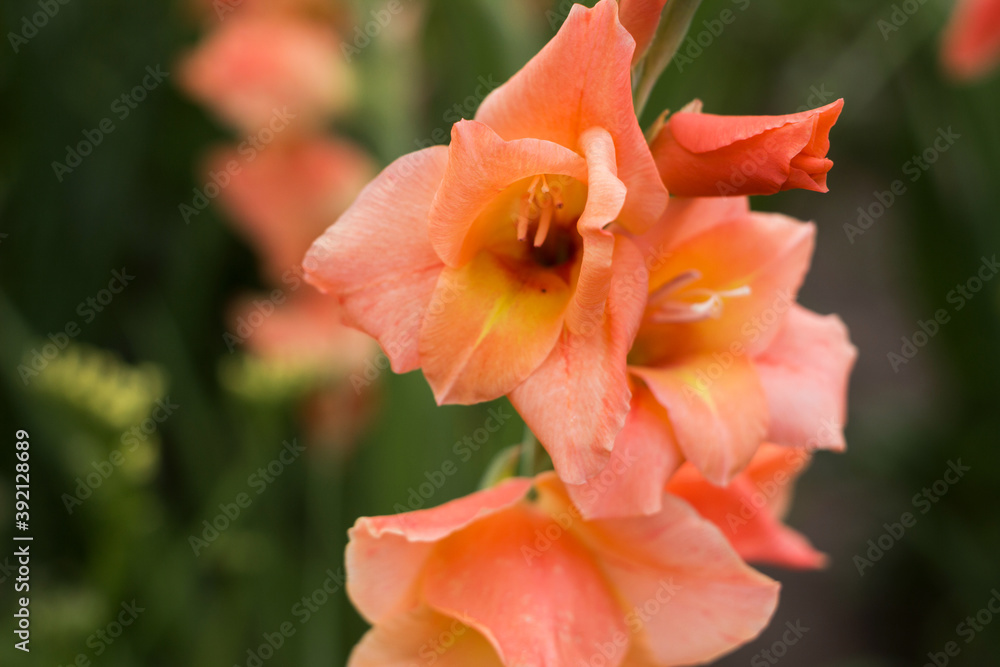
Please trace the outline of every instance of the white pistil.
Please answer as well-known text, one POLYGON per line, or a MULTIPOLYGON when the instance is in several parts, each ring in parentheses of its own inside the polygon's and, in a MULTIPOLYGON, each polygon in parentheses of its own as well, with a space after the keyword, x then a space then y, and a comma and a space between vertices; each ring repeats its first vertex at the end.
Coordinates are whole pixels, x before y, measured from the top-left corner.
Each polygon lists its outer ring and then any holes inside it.
POLYGON ((697 297, 702 299, 693 303, 680 298, 680 292, 693 283, 701 279, 702 275, 696 270, 689 270, 678 275, 651 293, 649 298, 650 320, 657 323, 693 323, 721 317, 724 305, 724 299, 743 297, 751 294, 751 286, 745 285, 733 289, 717 291, 701 288, 686 290, 685 297, 697 297))

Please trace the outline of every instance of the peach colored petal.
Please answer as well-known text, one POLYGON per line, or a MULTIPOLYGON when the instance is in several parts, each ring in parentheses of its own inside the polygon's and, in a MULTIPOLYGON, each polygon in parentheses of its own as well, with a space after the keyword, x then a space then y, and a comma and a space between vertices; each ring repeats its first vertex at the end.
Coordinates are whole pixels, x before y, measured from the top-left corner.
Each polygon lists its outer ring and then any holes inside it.
POLYGON ((753 360, 768 402, 771 418, 768 439, 779 444, 842 451, 846 446, 842 430, 846 421, 848 380, 858 351, 850 342, 847 328, 837 316, 822 316, 795 305, 790 311, 777 336, 765 350, 753 360))
POLYGON ((814 225, 775 214, 752 213, 716 225, 671 247, 650 273, 650 290, 654 292, 682 274, 696 272, 695 278, 682 289, 663 296, 672 304, 688 307, 709 302, 712 294, 719 295, 719 312, 696 321, 656 321, 657 297, 653 295, 636 346, 640 365, 652 365, 664 358, 676 360, 686 355, 716 352, 726 355, 753 355, 764 349, 776 335, 808 270, 815 233, 814 225))
POLYGON ((671 116, 658 133, 650 147, 664 182, 673 195, 689 197, 771 194, 794 187, 826 193, 826 176, 833 164, 826 156, 830 146, 829 133, 843 108, 843 99, 814 110, 782 116, 723 116, 693 112, 680 112, 671 116))
POLYGON ((212 108, 221 119, 255 136, 261 143, 267 135, 256 137, 257 132, 267 127, 271 132, 289 132, 288 126, 314 126, 329 114, 345 106, 351 95, 349 73, 338 50, 336 36, 333 31, 307 21, 260 16, 248 14, 230 17, 180 63, 178 75, 179 84, 194 98, 212 108))
POLYGON ((630 371, 643 380, 657 401, 666 408, 678 445, 685 456, 714 484, 726 484, 748 464, 767 432, 768 422, 768 406, 758 377, 751 362, 744 357, 735 357, 725 366, 710 355, 689 357, 676 364, 657 368, 631 367, 630 371))
POLYGON ((355 648, 348 661, 348 667, 412 667, 432 664, 436 667, 504 667, 492 646, 480 633, 461 622, 423 607, 394 616, 372 628, 355 648))
MULTIPOLYGON (((576 534, 600 559, 602 569, 626 605, 625 619, 630 631, 650 653, 656 665, 701 664, 730 651, 757 636, 766 625, 776 607, 779 584, 748 567, 713 524, 699 516, 695 510, 680 498, 665 493, 660 512, 653 516, 600 520, 577 524, 576 534)), ((556 496, 565 494, 549 478, 540 478, 536 486, 540 493, 556 496)))
POLYGON ((376 624, 388 616, 417 607, 418 599, 416 588, 418 580, 435 543, 483 518, 513 505, 527 493, 533 480, 525 478, 512 478, 494 487, 431 509, 380 517, 361 517, 349 532, 350 539, 345 556, 348 574, 347 591, 352 601, 365 618, 376 624))
POLYGON ((643 57, 654 37, 664 8, 668 0, 619 0, 620 8, 619 12, 621 24, 627 29, 636 42, 635 50, 632 61, 633 65, 643 57))
POLYGON ((751 214, 749 197, 722 197, 688 198, 674 197, 658 222, 642 234, 634 237, 636 243, 647 257, 647 265, 654 272, 659 270, 662 263, 673 251, 687 241, 725 222, 747 218, 751 214))
POLYGON ((615 240, 612 286, 609 296, 606 317, 581 334, 565 330, 553 351, 540 367, 509 395, 510 400, 552 457, 557 471, 565 481, 578 484, 600 472, 608 462, 613 442, 624 425, 631 398, 626 369, 626 356, 636 332, 638 317, 645 303, 645 271, 640 253, 630 241, 618 235, 615 240))
MULTIPOLYGON (((451 267, 466 263, 481 248, 478 235, 469 236, 477 217, 498 194, 517 181, 540 174, 560 174, 586 181, 586 164, 580 156, 563 146, 547 141, 532 138, 504 141, 489 126, 473 121, 462 121, 453 125, 448 165, 429 213, 428 231, 431 243, 444 262, 451 267)), ((497 223, 515 227, 512 220, 504 220, 497 223)))
POLYGON ((624 426, 615 441, 610 461, 600 473, 580 485, 567 485, 569 496, 587 519, 654 514, 660 510, 665 481, 681 463, 682 458, 675 441, 666 411, 656 401, 644 386, 633 386, 631 407, 624 426))
POLYGON ((634 41, 618 21, 616 0, 601 0, 592 10, 575 4, 560 31, 525 67, 483 100, 475 118, 491 127, 506 140, 531 137, 551 141, 582 153, 580 141, 584 132, 593 127, 605 128, 613 138, 617 154, 618 176, 629 192, 618 221, 631 231, 640 231, 658 218, 666 205, 667 197, 633 110, 630 70, 634 41))
POLYGON ((946 31, 942 48, 942 60, 949 73, 957 79, 970 80, 984 75, 1000 63, 1000 0, 959 0, 946 31))
POLYGON ((220 185, 219 201, 230 215, 234 226, 252 243, 271 281, 279 284, 299 272, 301 263, 311 243, 338 217, 346 210, 375 172, 371 159, 359 149, 341 140, 315 138, 307 141, 283 142, 256 153, 252 159, 232 147, 214 151, 207 163, 207 179, 220 185))
POLYGON ((578 223, 578 229, 583 239, 583 257, 573 300, 567 315, 567 325, 572 332, 578 334, 593 330, 603 319, 613 271, 612 264, 615 246, 614 235, 603 228, 614 221, 621 210, 626 195, 624 186, 616 176, 615 149, 611 136, 603 129, 593 128, 585 132, 581 140, 587 160, 588 178, 588 196, 587 205, 578 223))
POLYGON ((427 213, 446 166, 447 148, 432 147, 401 157, 386 168, 368 185, 348 211, 313 244, 303 264, 307 280, 321 290, 336 294, 343 305, 347 322, 376 338, 391 361, 393 370, 402 373, 418 367, 418 333, 443 265, 427 239, 427 213))
MULTIPOLYGON (((587 550, 554 519, 527 504, 502 511, 472 525, 438 544, 426 570, 422 588, 424 600, 437 611, 462 620, 489 639, 506 665, 531 665, 541 667, 587 664, 605 642, 626 629, 618 602, 587 550)), ((605 663, 615 667, 622 657, 605 663)))
POLYGON ((813 548, 805 537, 780 522, 789 501, 793 482, 808 462, 809 456, 805 451, 764 443, 748 467, 725 488, 710 483, 690 464, 683 466, 671 480, 667 488, 669 492, 687 500, 702 516, 716 524, 741 556, 749 561, 802 569, 822 568, 826 561, 825 556, 813 548))
POLYGON ((542 268, 530 270, 522 266, 512 267, 490 252, 482 252, 461 268, 446 268, 442 273, 420 334, 419 350, 422 368, 439 404, 451 403, 472 404, 495 399, 510 392, 541 364, 552 350, 563 329, 563 315, 571 297, 570 287, 558 276, 542 268))

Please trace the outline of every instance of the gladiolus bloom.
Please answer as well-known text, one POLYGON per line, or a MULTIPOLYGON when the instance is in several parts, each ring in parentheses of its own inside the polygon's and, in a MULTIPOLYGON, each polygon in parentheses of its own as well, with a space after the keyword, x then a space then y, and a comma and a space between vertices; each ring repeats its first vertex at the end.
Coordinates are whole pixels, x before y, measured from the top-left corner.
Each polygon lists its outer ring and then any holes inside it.
POLYGON ((668 492, 685 499, 705 518, 715 523, 744 560, 799 569, 821 568, 827 560, 802 535, 783 524, 781 520, 788 513, 794 481, 808 465, 811 455, 806 449, 763 444, 746 469, 734 478, 728 486, 720 487, 710 483, 690 464, 683 465, 673 476, 667 486, 668 492))
POLYGON ((1000 63, 1000 0, 960 0, 946 31, 942 51, 942 58, 946 67, 952 76, 959 79, 972 79, 983 75, 1000 63))
POLYGON ((277 142, 249 158, 233 148, 218 149, 209 158, 206 171, 211 179, 213 173, 229 179, 220 189, 219 199, 236 227, 253 246, 261 260, 266 274, 274 284, 287 283, 301 273, 301 263, 312 242, 329 225, 329 221, 343 213, 375 172, 374 165, 366 154, 349 144, 338 140, 318 138, 291 142, 277 142))
POLYGON ((191 54, 181 63, 179 76, 180 84, 190 95, 212 109, 224 121, 255 136, 258 145, 268 143, 267 133, 289 132, 288 125, 312 127, 318 125, 330 114, 346 106, 351 96, 351 83, 347 66, 342 60, 333 31, 309 22, 254 14, 240 14, 227 19, 191 54))
POLYGON ((662 487, 681 462, 686 459, 712 483, 724 486, 745 468, 763 441, 809 448, 844 449, 842 426, 845 420, 847 379, 856 354, 838 317, 821 317, 795 305, 796 294, 809 265, 815 227, 780 215, 751 213, 747 198, 673 199, 660 223, 636 240, 645 253, 650 292, 643 320, 629 356, 633 407, 614 447, 612 459, 601 474, 569 490, 588 516, 621 516, 658 511, 662 487))
POLYGON ((335 299, 319 293, 307 285, 294 293, 295 282, 286 291, 275 290, 280 296, 280 302, 276 302, 272 292, 240 299, 230 313, 230 330, 254 355, 267 360, 310 368, 321 366, 323 371, 344 376, 363 369, 365 362, 374 358, 377 349, 372 338, 343 324, 341 310, 335 299))
POLYGON ((631 240, 605 227, 640 232, 659 217, 668 199, 632 109, 630 70, 633 41, 618 21, 615 1, 604 0, 591 10, 576 4, 557 36, 513 78, 486 97, 474 120, 455 124, 449 147, 433 147, 399 158, 367 187, 352 207, 313 245, 304 264, 310 282, 340 298, 350 322, 378 339, 397 373, 421 367, 439 403, 476 403, 507 395, 549 451, 562 478, 580 482, 601 470, 628 411, 630 398, 625 359, 642 313, 646 290, 618 296, 609 290, 615 276, 630 275, 641 269, 641 258, 631 240))
POLYGON ((440 665, 489 667, 591 665, 634 667, 685 665, 706 662, 755 637, 764 628, 777 603, 778 584, 745 565, 716 527, 679 498, 665 495, 657 515, 609 521, 583 521, 561 483, 551 472, 534 480, 519 478, 430 510, 359 520, 351 532, 347 555, 347 591, 360 612, 374 626, 352 653, 349 667, 403 667, 432 658, 440 665), (537 496, 526 497, 533 483, 537 496))
POLYGON ((826 157, 830 144, 828 134, 842 111, 843 99, 817 109, 784 116, 723 116, 701 113, 701 103, 697 102, 672 115, 663 123, 650 146, 664 182, 671 194, 683 197, 699 197, 772 194, 785 190, 798 189, 827 192, 826 177, 834 163, 826 157))

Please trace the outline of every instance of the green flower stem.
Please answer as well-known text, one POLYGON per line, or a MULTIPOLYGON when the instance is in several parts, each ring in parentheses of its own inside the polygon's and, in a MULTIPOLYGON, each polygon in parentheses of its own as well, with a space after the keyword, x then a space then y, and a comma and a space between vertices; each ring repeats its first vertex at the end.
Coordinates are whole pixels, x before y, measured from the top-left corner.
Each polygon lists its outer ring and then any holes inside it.
POLYGON ((641 116, 651 93, 660 76, 673 59, 689 29, 694 15, 702 0, 669 0, 663 14, 655 37, 644 60, 636 67, 635 74, 637 80, 635 87, 634 100, 636 115, 641 116))
POLYGON ((482 490, 491 488, 505 479, 515 476, 517 472, 521 451, 521 445, 512 445, 505 448, 496 455, 491 461, 481 479, 478 488, 482 490))
POLYGON ((529 477, 534 477, 536 473, 537 453, 537 438, 526 424, 524 437, 521 446, 520 468, 519 472, 520 476, 529 477))

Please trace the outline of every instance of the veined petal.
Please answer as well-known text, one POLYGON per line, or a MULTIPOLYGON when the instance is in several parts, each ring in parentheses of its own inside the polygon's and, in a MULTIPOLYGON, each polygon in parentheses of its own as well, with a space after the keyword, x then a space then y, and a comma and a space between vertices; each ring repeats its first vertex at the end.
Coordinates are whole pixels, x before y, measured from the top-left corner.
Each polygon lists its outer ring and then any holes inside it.
POLYGON ((396 615, 373 627, 353 650, 347 667, 411 667, 432 662, 436 667, 504 667, 493 647, 480 633, 457 620, 435 612, 425 607, 421 607, 412 611, 396 615))
POLYGON ((593 330, 596 324, 602 321, 611 284, 612 262, 615 246, 614 235, 603 228, 613 222, 621 210, 626 195, 625 187, 616 176, 615 149, 611 136, 603 129, 593 128, 584 133, 582 141, 587 159, 588 179, 588 196, 587 205, 578 223, 578 230, 583 239, 584 252, 573 300, 567 315, 567 325, 574 334, 593 330))
POLYGON ((614 441, 624 424, 631 400, 626 367, 626 356, 635 336, 646 295, 645 269, 640 253, 627 238, 616 236, 613 262, 614 272, 605 317, 579 334, 566 329, 550 355, 541 366, 510 394, 510 400, 552 457, 558 474, 567 482, 578 484, 599 473, 607 464, 614 441))
MULTIPOLYGON (((560 174, 585 182, 587 178, 587 165, 579 155, 559 144, 535 138, 521 138, 505 142, 490 126, 474 121, 461 121, 453 126, 451 144, 448 150, 448 165, 430 210, 428 228, 431 243, 442 260, 449 266, 459 266, 469 260, 480 248, 483 238, 493 230, 474 230, 477 218, 504 189, 520 180, 540 174, 560 174)), ((513 220, 499 222, 514 227, 513 220)))
POLYGON ((708 231, 712 228, 729 221, 746 218, 751 214, 749 197, 720 197, 688 198, 674 197, 658 222, 642 234, 632 238, 643 252, 652 271, 658 270, 663 261, 673 253, 675 249, 690 239, 708 231))
POLYGON ((307 280, 321 290, 335 295, 343 304, 346 322, 376 338, 391 361, 393 370, 400 373, 412 370, 418 366, 417 342, 422 318, 444 265, 433 249, 427 237, 427 213, 445 170, 448 150, 444 147, 432 147, 401 157, 386 168, 364 189, 355 202, 311 247, 303 263, 307 280))
POLYGON ((695 277, 684 289, 665 295, 671 306, 695 309, 709 305, 717 298, 718 311, 694 321, 656 320, 657 298, 652 296, 637 344, 638 365, 658 365, 657 360, 717 351, 742 356, 755 354, 764 349, 777 334, 807 272, 812 252, 815 229, 813 225, 775 214, 752 213, 717 225, 672 247, 667 256, 654 265, 650 278, 651 293, 667 285, 678 276, 689 273, 695 277))
POLYGON ((442 273, 420 332, 420 358, 423 371, 439 403, 473 404, 497 398, 510 392, 541 364, 552 350, 563 329, 563 316, 571 295, 569 286, 557 275, 544 269, 508 265, 503 259, 488 252, 482 252, 461 268, 446 268, 442 273))
MULTIPOLYGON (((460 619, 489 639, 506 665, 530 665, 540 667, 558 667, 587 664, 614 635, 625 631, 624 617, 613 593, 588 551, 550 516, 532 506, 524 505, 499 512, 440 542, 428 563, 422 585, 423 599, 435 610, 460 619), (540 544, 539 537, 557 531, 560 537, 540 544)), ((605 663, 612 667, 621 663, 622 655, 605 663)))
POLYGON ((665 482, 681 463, 682 458, 675 441, 666 411, 644 386, 633 387, 631 407, 624 426, 615 441, 610 460, 602 472, 580 485, 566 485, 569 495, 584 517, 589 519, 653 514, 660 511, 665 482))
POLYGON ((814 548, 805 537, 780 522, 790 501, 793 482, 809 462, 809 454, 803 450, 764 443, 748 467, 725 488, 709 483, 690 463, 683 466, 671 479, 667 487, 669 492, 687 500, 701 515, 716 524, 744 560, 794 568, 811 569, 821 567, 827 562, 825 556, 814 548))
POLYGON ((779 444, 803 447, 842 450, 846 447, 842 428, 846 421, 848 379, 857 355, 857 349, 850 343, 846 327, 837 316, 821 316, 798 306, 793 306, 776 337, 762 353, 753 359, 768 402, 771 418, 768 439, 779 444))
POLYGON ((843 106, 843 99, 823 107, 785 116, 725 116, 692 112, 680 112, 671 116, 654 139, 650 147, 664 182, 673 194, 688 197, 771 194, 794 187, 826 193, 827 173, 834 163, 825 157, 830 149, 829 132, 838 119, 843 106))
POLYGON ((629 191, 618 221, 631 231, 640 231, 658 218, 667 204, 667 196, 633 110, 630 69, 634 45, 633 39, 617 20, 618 8, 615 0, 601 0, 592 10, 575 4, 560 31, 525 67, 487 97, 480 106, 475 118, 491 127, 507 140, 529 137, 548 140, 582 153, 580 141, 584 132, 593 127, 602 127, 612 135, 617 153, 618 177, 629 191))
MULTIPOLYGON (((701 664, 732 650, 753 638, 765 627, 776 606, 779 584, 752 569, 743 562, 716 527, 680 498, 665 493, 660 512, 653 516, 609 519, 575 524, 577 537, 600 556, 601 568, 626 604, 627 614, 642 615, 641 634, 632 642, 648 649, 655 665, 680 665, 701 664)), ((536 486, 541 494, 565 494, 550 477, 540 478, 536 486)))
POLYGON ((747 465, 767 433, 768 409, 763 390, 752 363, 744 357, 729 357, 725 363, 716 357, 705 355, 689 357, 673 365, 655 368, 631 367, 631 372, 642 379, 658 402, 666 408, 678 445, 685 456, 713 483, 725 485, 747 465))
POLYGON ((532 480, 525 478, 512 478, 492 488, 431 509, 390 516, 360 518, 349 532, 350 538, 346 553, 346 569, 350 574, 347 584, 347 592, 361 614, 370 622, 377 623, 393 614, 417 607, 419 598, 416 588, 417 580, 435 543, 476 521, 517 503, 530 489, 532 480))

